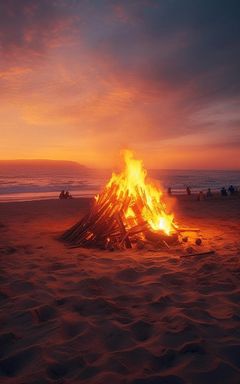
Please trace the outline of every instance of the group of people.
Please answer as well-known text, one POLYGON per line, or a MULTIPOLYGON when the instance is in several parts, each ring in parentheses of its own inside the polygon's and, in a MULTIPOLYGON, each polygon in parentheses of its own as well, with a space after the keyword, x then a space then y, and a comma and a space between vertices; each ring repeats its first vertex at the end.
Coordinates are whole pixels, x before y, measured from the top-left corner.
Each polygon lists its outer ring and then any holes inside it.
MULTIPOLYGON (((220 191, 220 195, 223 196, 233 195, 237 193, 238 192, 237 188, 236 188, 232 185, 231 184, 227 190, 225 187, 222 187, 220 191)), ((200 191, 198 195, 198 200, 202 200, 206 198, 210 198, 214 195, 209 187, 205 195, 203 192, 204 191, 200 191)))
MULTIPOLYGON (((225 196, 232 195, 236 194, 238 191, 239 190, 232 185, 231 184, 227 190, 225 187, 222 187, 220 191, 221 196, 225 196)), ((213 195, 213 194, 210 187, 205 194, 202 190, 198 192, 197 199, 198 201, 203 200, 207 198, 211 198, 213 195)), ((192 192, 189 186, 187 186, 186 189, 186 193, 187 195, 191 195, 192 192)), ((170 195, 172 194, 172 190, 169 186, 167 192, 169 196, 170 195)))
POLYGON ((66 192, 63 190, 62 190, 59 195, 59 199, 72 199, 72 195, 68 192, 70 191, 66 191, 66 192))
POLYGON ((199 201, 204 200, 207 198, 211 198, 213 195, 213 194, 210 188, 209 187, 206 193, 206 194, 202 191, 199 192, 197 196, 197 200, 199 201))
POLYGON ((222 187, 221 192, 221 196, 228 196, 228 194, 230 195, 234 195, 237 191, 236 187, 235 189, 233 185, 230 185, 227 191, 225 187, 222 187))

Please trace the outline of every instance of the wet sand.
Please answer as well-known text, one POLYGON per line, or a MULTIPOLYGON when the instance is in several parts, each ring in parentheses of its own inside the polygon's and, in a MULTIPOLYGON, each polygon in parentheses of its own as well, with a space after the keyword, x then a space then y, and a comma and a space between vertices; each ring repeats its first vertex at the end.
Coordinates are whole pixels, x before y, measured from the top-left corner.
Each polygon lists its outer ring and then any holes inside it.
POLYGON ((118 251, 114 252, 80 249, 70 249, 55 239, 60 233, 78 220, 88 210, 90 199, 55 200, 0 204, 0 379, 3 384, 87 383, 108 384, 181 384, 185 383, 204 384, 208 383, 239 384, 240 378, 240 196, 223 198, 216 196, 210 201, 196 201, 196 196, 179 196, 174 205, 175 216, 181 226, 201 228, 202 245, 196 246, 194 237, 187 242, 172 249, 158 252, 143 250, 118 251), (200 253, 214 249, 212 254, 188 256, 193 253, 200 253), (187 248, 192 248, 190 254, 187 248))

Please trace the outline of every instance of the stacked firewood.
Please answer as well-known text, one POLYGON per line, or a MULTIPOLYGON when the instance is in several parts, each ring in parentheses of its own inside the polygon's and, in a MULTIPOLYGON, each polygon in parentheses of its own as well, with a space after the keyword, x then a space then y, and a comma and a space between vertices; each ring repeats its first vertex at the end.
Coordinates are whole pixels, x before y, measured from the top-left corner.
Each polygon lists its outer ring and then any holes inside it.
MULTIPOLYGON (((82 247, 106 249, 112 250, 136 247, 141 248, 148 244, 152 244, 161 247, 166 247, 170 244, 178 241, 178 236, 177 231, 172 235, 168 236, 161 231, 153 231, 148 223, 142 219, 141 212, 144 205, 146 207, 143 191, 136 189, 137 198, 129 194, 128 191, 119 194, 119 185, 113 184, 110 186, 106 187, 102 193, 96 197, 88 213, 78 222, 72 227, 62 234, 61 239, 65 242, 74 247, 82 247), (130 206, 134 214, 134 219, 128 218, 127 220, 125 213, 130 206)), ((160 204, 159 211, 164 208, 160 204)), ((151 210, 149 206, 145 209, 151 210)))

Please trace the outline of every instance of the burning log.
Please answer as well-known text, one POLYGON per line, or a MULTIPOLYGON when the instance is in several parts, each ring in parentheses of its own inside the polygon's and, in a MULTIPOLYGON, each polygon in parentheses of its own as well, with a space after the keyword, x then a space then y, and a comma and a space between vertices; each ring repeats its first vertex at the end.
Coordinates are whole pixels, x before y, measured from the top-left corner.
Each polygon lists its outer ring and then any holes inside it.
POLYGON ((78 222, 64 233, 62 235, 60 239, 74 247, 80 246, 85 247, 103 248, 112 250, 114 249, 131 248, 135 245, 148 243, 162 247, 168 247, 178 241, 178 233, 182 232, 174 222, 173 215, 166 212, 165 204, 162 199, 162 192, 152 184, 146 182, 146 172, 142 167, 142 163, 134 158, 130 152, 126 152, 125 157, 126 169, 118 175, 113 174, 109 182, 100 194, 95 197, 94 202, 88 213, 78 222))
POLYGON ((169 236, 163 233, 148 231, 146 233, 146 239, 152 242, 156 242, 161 241, 167 242, 169 244, 176 244, 178 241, 178 235, 176 234, 172 234, 174 235, 169 236))

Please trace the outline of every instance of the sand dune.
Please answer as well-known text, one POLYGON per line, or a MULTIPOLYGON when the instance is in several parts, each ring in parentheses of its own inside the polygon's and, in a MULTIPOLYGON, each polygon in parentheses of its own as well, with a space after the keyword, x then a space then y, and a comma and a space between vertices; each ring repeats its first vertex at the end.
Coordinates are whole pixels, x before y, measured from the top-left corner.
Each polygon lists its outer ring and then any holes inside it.
POLYGON ((0 204, 0 247, 1 263, 0 276, 1 280, 0 297, 0 377, 3 384, 87 383, 108 384, 182 384, 186 383, 203 384, 209 383, 240 384, 240 241, 239 237, 240 211, 240 201, 239 197, 197 202, 194 196, 178 198, 175 207, 177 220, 185 225, 201 228, 202 245, 197 246, 193 240, 173 249, 156 252, 143 250, 112 252, 81 249, 69 249, 55 239, 58 234, 76 221, 88 208, 89 200, 83 199, 64 201, 48 201, 0 204), (213 249, 215 253, 199 256, 189 256, 188 247, 195 253, 213 249))

